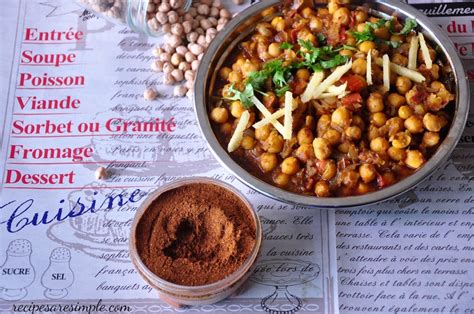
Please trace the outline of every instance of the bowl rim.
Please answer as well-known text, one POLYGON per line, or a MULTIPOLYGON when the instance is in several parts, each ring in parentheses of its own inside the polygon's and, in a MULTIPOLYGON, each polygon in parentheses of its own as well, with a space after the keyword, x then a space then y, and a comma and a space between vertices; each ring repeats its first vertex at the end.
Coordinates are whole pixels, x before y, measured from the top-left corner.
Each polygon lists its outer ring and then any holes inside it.
POLYGON ((468 117, 469 107, 469 86, 463 66, 455 48, 445 31, 439 27, 426 16, 410 5, 394 0, 373 0, 364 2, 372 12, 379 12, 386 15, 383 11, 373 9, 371 5, 379 5, 397 15, 400 19, 414 18, 425 36, 436 43, 442 50, 454 73, 456 89, 456 102, 453 119, 448 134, 435 153, 422 167, 409 176, 390 186, 377 191, 357 196, 335 197, 324 198, 293 193, 272 185, 258 178, 243 168, 231 158, 227 151, 221 146, 211 126, 206 103, 207 97, 206 85, 214 70, 211 66, 216 52, 221 48, 225 39, 237 29, 245 20, 281 3, 281 0, 266 0, 250 6, 234 17, 217 35, 204 54, 197 72, 193 98, 195 111, 199 127, 207 143, 210 150, 221 165, 233 174, 246 185, 271 198, 288 203, 308 206, 329 208, 354 207, 381 202, 397 196, 408 191, 425 179, 446 161, 456 146, 461 136, 468 117))

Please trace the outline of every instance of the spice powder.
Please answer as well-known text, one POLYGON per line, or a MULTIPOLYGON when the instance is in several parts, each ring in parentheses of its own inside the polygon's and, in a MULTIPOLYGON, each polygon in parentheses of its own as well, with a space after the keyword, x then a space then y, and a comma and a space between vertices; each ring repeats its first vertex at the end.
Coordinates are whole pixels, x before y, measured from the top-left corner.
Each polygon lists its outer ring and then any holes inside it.
POLYGON ((206 285, 220 280, 235 272, 241 266, 251 253, 255 245, 256 227, 249 208, 240 198, 228 190, 213 184, 201 184, 195 183, 173 189, 162 194, 150 205, 141 218, 136 229, 137 251, 145 265, 160 278, 179 285, 192 286, 206 285))

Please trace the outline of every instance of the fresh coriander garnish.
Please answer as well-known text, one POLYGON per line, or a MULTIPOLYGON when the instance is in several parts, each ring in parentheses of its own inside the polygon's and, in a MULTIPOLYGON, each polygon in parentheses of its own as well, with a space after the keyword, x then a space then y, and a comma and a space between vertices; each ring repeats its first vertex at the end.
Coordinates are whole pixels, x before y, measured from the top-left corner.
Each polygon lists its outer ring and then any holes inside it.
POLYGON ((293 45, 287 42, 283 42, 280 47, 282 48, 280 49, 292 49, 293 47, 293 45))
POLYGON ((249 108, 253 105, 252 98, 254 95, 254 90, 252 84, 246 84, 246 85, 243 91, 236 89, 234 84, 233 84, 228 88, 228 93, 232 94, 234 96, 226 97, 225 96, 226 99, 231 100, 238 100, 245 106, 243 107, 249 108))
POLYGON ((395 33, 395 34, 400 35, 406 35, 410 33, 416 26, 417 28, 417 23, 415 19, 409 18, 408 19, 407 18, 403 27, 399 33, 395 33))

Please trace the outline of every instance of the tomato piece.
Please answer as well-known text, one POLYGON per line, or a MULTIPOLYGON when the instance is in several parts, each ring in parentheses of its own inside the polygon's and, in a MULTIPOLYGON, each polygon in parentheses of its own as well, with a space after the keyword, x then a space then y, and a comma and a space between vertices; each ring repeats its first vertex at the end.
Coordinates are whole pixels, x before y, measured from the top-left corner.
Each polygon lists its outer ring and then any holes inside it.
POLYGON ((343 76, 340 80, 343 84, 347 82, 347 87, 350 91, 355 92, 359 92, 363 89, 367 87, 367 84, 365 80, 362 76, 355 74, 353 75, 347 75, 343 76))
POLYGON ((354 104, 359 103, 359 104, 363 102, 362 96, 358 93, 352 93, 342 98, 342 105, 348 107, 354 107, 354 104))

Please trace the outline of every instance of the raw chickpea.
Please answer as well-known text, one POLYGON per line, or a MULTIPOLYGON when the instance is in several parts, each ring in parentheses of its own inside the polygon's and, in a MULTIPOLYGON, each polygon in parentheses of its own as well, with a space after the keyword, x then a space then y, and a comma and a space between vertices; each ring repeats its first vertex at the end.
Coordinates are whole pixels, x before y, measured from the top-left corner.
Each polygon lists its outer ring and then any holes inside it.
POLYGON ((230 135, 232 132, 232 124, 228 122, 224 123, 223 123, 220 128, 220 132, 225 135, 230 135))
POLYGON ((284 141, 281 135, 275 130, 270 133, 269 137, 265 140, 264 145, 269 153, 278 153, 282 151, 284 143, 284 141))
POLYGON ((430 147, 437 145, 439 143, 440 139, 439 133, 435 132, 425 132, 423 136, 422 142, 425 146, 430 147))
POLYGON ((300 168, 299 163, 297 158, 293 157, 286 157, 281 164, 281 169, 282 173, 289 174, 287 175, 292 175, 296 174, 299 170, 300 168))
POLYGON ((271 128, 270 124, 267 124, 255 130, 255 138, 261 141, 265 141, 269 136, 271 132, 271 128))
POLYGON ((271 24, 277 32, 278 31, 282 31, 284 30, 286 25, 285 21, 282 17, 278 16, 274 18, 273 18, 271 22, 271 24))
POLYGON ((345 107, 341 106, 334 111, 331 116, 331 124, 342 128, 345 128, 349 126, 351 121, 351 112, 345 107))
POLYGON ((228 76, 228 81, 231 83, 239 83, 241 82, 243 78, 241 73, 236 71, 231 71, 228 76))
POLYGON ((367 66, 367 62, 365 59, 361 58, 354 60, 352 64, 352 71, 356 74, 360 75, 364 75, 366 74, 367 66))
POLYGON ((366 102, 367 109, 372 113, 379 112, 383 111, 384 107, 384 104, 382 95, 379 93, 371 93, 368 98, 366 102))
POLYGON ((413 169, 417 169, 421 167, 425 161, 424 160, 423 154, 420 151, 416 150, 408 150, 407 153, 405 160, 405 164, 409 167, 413 169))
POLYGON ((435 132, 439 132, 442 128, 443 126, 442 119, 438 116, 430 113, 426 113, 423 118, 423 125, 428 131, 435 132))
POLYGON ((360 10, 356 10, 355 15, 355 19, 357 23, 361 23, 366 21, 368 17, 368 15, 366 11, 360 10))
POLYGON ((241 147, 245 149, 246 150, 250 150, 254 148, 256 143, 255 144, 255 139, 251 136, 247 136, 249 135, 245 136, 244 136, 241 143, 241 147))
POLYGON ((321 175, 321 178, 324 180, 329 180, 333 178, 336 175, 337 171, 336 163, 332 159, 328 159, 330 160, 325 161, 321 175))
POLYGON ((374 124, 375 126, 380 127, 384 125, 386 123, 387 119, 386 115, 382 112, 375 112, 377 113, 373 113, 371 116, 370 122, 374 124))
POLYGON ((333 22, 345 26, 349 25, 350 21, 350 12, 348 8, 346 7, 340 7, 334 12, 333 17, 333 22))
POLYGON ((365 53, 368 53, 369 50, 376 49, 376 46, 374 42, 372 41, 365 41, 361 43, 360 42, 358 49, 359 47, 359 50, 365 53))
POLYGON ((321 180, 317 182, 315 188, 315 194, 319 197, 329 197, 330 195, 330 187, 328 183, 325 181, 321 180))
POLYGON ((411 133, 418 133, 423 132, 423 124, 422 119, 415 115, 412 115, 412 116, 405 120, 404 125, 407 130, 411 133))
POLYGON ((277 155, 273 153, 263 153, 260 157, 260 168, 261 168, 263 172, 269 172, 276 168, 278 162, 277 155))
POLYGON ((228 118, 228 111, 226 108, 222 107, 215 107, 211 112, 211 119, 215 122, 221 124, 227 122, 228 118))
POLYGON ((362 130, 357 126, 349 126, 345 131, 345 135, 351 139, 354 140, 360 140, 362 136, 362 130))
POLYGON ((359 169, 359 173, 362 180, 366 183, 368 183, 374 180, 375 179, 377 174, 375 166, 371 164, 362 164, 359 169))
POLYGON ((298 144, 300 145, 307 144, 311 144, 313 140, 313 135, 311 129, 307 127, 304 127, 298 131, 297 136, 298 144))
POLYGON ((370 146, 371 150, 378 153, 386 151, 390 146, 388 141, 384 138, 382 137, 378 137, 370 141, 370 146))
POLYGON ((309 81, 310 77, 310 74, 308 70, 303 68, 304 69, 301 69, 297 70, 296 74, 296 78, 300 79, 298 80, 309 81))
POLYGON ((308 161, 309 159, 314 157, 314 151, 312 145, 313 144, 303 144, 297 148, 295 152, 295 156, 301 161, 304 162, 304 163, 308 161))
POLYGON ((317 123, 317 131, 318 135, 322 136, 327 128, 330 126, 331 122, 331 116, 327 114, 321 115, 317 123))
POLYGON ((412 83, 409 78, 408 78, 404 76, 398 76, 395 83, 397 90, 400 94, 405 94, 411 89, 412 85, 412 83))
POLYGON ((393 147, 398 148, 405 148, 409 146, 411 142, 411 138, 410 133, 406 132, 398 132, 398 133, 391 137, 390 141, 392 142, 393 147))
POLYGON ((391 159, 395 161, 400 161, 406 158, 406 150, 402 148, 396 148, 392 146, 388 150, 388 154, 391 159))
POLYGON ((400 107, 398 111, 398 116, 403 119, 407 119, 413 115, 414 113, 412 108, 408 106, 404 105, 400 107))
POLYGON ((313 142, 313 146, 315 155, 317 159, 322 160, 328 159, 331 154, 331 149, 330 144, 326 139, 322 138, 315 138, 313 142))
POLYGON ((286 174, 282 173, 279 173, 273 177, 273 180, 275 184, 281 187, 283 187, 287 186, 290 180, 290 176, 286 174))
POLYGON ((278 43, 271 43, 268 47, 268 53, 273 57, 277 57, 281 54, 282 50, 281 51, 280 44, 278 43))
POLYGON ((329 129, 324 133, 323 138, 325 139, 332 145, 336 145, 340 142, 342 135, 341 137, 341 133, 336 130, 332 129, 329 129))
POLYGON ((230 112, 232 116, 236 118, 240 118, 245 109, 243 105, 240 101, 233 101, 230 105, 230 112))
POLYGON ((405 104, 406 100, 403 96, 397 93, 392 93, 388 95, 387 100, 390 106, 397 108, 405 104))

